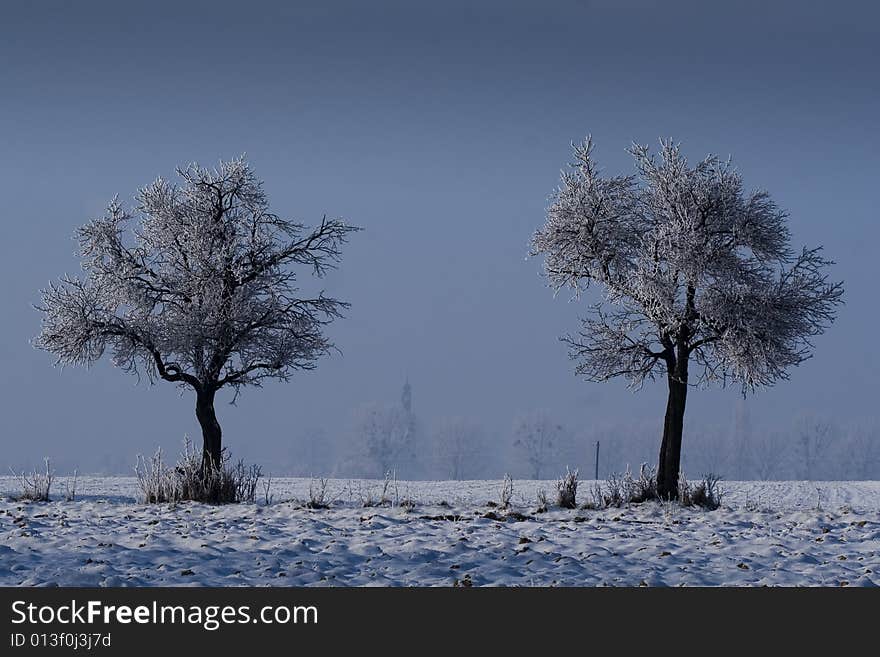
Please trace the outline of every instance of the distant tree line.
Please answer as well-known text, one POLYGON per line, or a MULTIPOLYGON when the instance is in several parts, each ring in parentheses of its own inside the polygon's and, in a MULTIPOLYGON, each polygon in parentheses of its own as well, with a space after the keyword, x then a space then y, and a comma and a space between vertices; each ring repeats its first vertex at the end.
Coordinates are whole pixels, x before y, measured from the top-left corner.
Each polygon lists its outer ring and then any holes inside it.
MULTIPOLYGON (((579 469, 583 478, 594 477, 596 442, 600 441, 599 478, 630 469, 636 473, 643 462, 652 465, 656 457, 657 422, 614 418, 583 428, 562 422, 548 409, 517 413, 508 426, 488 427, 476 419, 451 414, 426 423, 415 416, 406 421, 401 409, 393 405, 369 404, 355 410, 350 430, 337 433, 318 430, 293 437, 290 463, 276 462, 280 474, 372 478, 391 470, 400 479, 458 480, 502 478, 505 473, 521 479, 553 479, 565 472, 566 467, 579 469), (384 427, 385 439, 376 438, 377 427, 384 427), (416 427, 408 437, 402 426, 416 427)), ((825 418, 803 414, 786 426, 771 428, 753 425, 740 410, 729 421, 717 424, 692 422, 689 429, 692 441, 700 446, 682 456, 682 470, 690 479, 713 472, 727 480, 880 480, 880 420, 858 420, 844 425, 825 418)))

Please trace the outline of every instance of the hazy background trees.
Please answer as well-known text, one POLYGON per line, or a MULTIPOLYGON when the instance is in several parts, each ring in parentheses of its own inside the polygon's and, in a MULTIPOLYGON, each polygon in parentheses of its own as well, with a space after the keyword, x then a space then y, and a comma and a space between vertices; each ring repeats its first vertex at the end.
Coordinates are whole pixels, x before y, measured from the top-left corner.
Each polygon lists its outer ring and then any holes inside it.
MULTIPOLYGON (((384 426, 385 436, 406 437, 399 407, 391 403, 370 403, 353 410, 348 431, 330 431, 320 426, 290 426, 285 438, 286 449, 280 457, 259 441, 246 442, 236 449, 237 455, 264 465, 264 472, 273 476, 332 477, 347 478, 380 477, 389 466, 399 479, 456 479, 456 463, 460 463, 459 479, 501 479, 506 471, 516 478, 533 478, 534 470, 523 447, 515 445, 522 419, 533 414, 525 412, 498 426, 483 423, 474 418, 450 415, 437 418, 416 418, 416 430, 408 449, 398 452, 398 456, 383 461, 367 452, 364 429, 370 425, 357 422, 367 417, 386 418, 372 426, 384 426)), ((683 454, 682 467, 689 479, 714 472, 729 480, 798 480, 807 475, 816 480, 880 480, 880 421, 867 416, 844 423, 806 412, 794 418, 771 424, 750 420, 750 432, 737 435, 736 408, 729 415, 712 422, 690 422, 686 440, 694 447, 683 454), (817 441, 823 458, 815 459, 817 441), (829 437, 823 427, 834 427, 829 437)), ((642 463, 653 464, 660 425, 657 419, 603 418, 563 433, 562 450, 547 449, 542 460, 541 478, 553 479, 563 474, 566 466, 579 469, 583 479, 593 478, 596 440, 600 440, 599 478, 630 469, 636 472, 642 463)), ((81 473, 131 474, 131 463, 122 458, 106 459, 84 469, 80 460, 60 458, 52 461, 60 473, 78 468, 81 473)), ((34 466, 33 462, 9 462, 17 471, 34 466)), ((563 426, 550 411, 545 411, 549 426, 563 426)))
POLYGON ((393 472, 402 477, 411 477, 416 456, 416 430, 414 417, 400 406, 383 404, 374 402, 365 405, 355 411, 355 423, 354 432, 356 453, 350 459, 350 467, 357 469, 359 464, 362 470, 361 476, 382 478, 386 473, 393 472))
POLYGON ((456 480, 483 478, 492 463, 490 448, 484 429, 473 421, 460 417, 441 418, 431 435, 436 467, 434 474, 440 478, 456 480))
POLYGON ((529 478, 536 479, 553 476, 572 458, 572 443, 566 429, 546 410, 536 410, 515 418, 512 433, 514 452, 529 478))

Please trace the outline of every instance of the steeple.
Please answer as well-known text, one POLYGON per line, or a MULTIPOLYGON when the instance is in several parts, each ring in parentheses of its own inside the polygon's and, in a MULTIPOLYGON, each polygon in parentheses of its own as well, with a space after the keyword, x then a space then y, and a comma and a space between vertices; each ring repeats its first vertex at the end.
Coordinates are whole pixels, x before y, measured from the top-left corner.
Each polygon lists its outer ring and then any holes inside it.
POLYGON ((401 403, 404 410, 410 415, 412 411, 412 389, 407 375, 406 381, 403 387, 401 398, 401 403))

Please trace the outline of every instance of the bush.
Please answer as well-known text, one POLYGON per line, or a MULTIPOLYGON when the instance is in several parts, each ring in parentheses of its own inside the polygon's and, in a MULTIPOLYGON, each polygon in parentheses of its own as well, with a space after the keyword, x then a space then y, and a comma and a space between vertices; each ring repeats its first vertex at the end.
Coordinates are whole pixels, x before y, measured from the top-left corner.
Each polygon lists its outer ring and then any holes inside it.
MULTIPOLYGON (((658 494, 655 468, 642 464, 637 478, 632 477, 629 467, 623 475, 612 473, 603 485, 597 481, 590 490, 591 498, 582 508, 589 509, 598 509, 623 506, 627 504, 661 500, 658 494)), ((677 501, 682 506, 697 506, 713 511, 720 507, 723 493, 719 485, 721 478, 713 474, 706 475, 695 485, 688 482, 682 472, 679 478, 679 496, 677 501)))
POLYGON ((366 507, 389 506, 393 504, 393 500, 389 496, 389 488, 393 487, 396 491, 397 487, 396 472, 390 470, 385 473, 381 494, 375 497, 372 489, 369 487, 365 493, 359 488, 359 494, 361 506, 366 507))
POLYGON ((543 488, 538 490, 536 496, 537 500, 537 504, 536 513, 544 513, 548 511, 549 503, 546 491, 543 488))
POLYGON ((169 468, 163 462, 161 447, 148 461, 139 455, 135 470, 144 503, 151 504, 173 502, 192 501, 215 504, 255 502, 257 483, 262 474, 260 467, 255 465, 247 466, 241 460, 231 465, 228 453, 224 448, 219 467, 203 470, 201 453, 194 449, 190 440, 185 439, 184 449, 176 465, 169 468))
POLYGON ((601 486, 598 486, 599 495, 601 500, 601 506, 606 507, 620 507, 628 501, 629 489, 628 480, 629 472, 623 476, 613 473, 606 479, 606 488, 603 492, 601 486))
POLYGON ((274 495, 270 493, 271 490, 272 480, 271 476, 269 476, 263 480, 264 502, 265 506, 269 506, 273 503, 274 499, 274 495))
POLYGON ((681 504, 685 506, 697 506, 709 510, 717 510, 721 505, 723 492, 719 484, 722 477, 710 473, 703 476, 697 484, 691 485, 681 474, 679 484, 679 499, 681 504))
POLYGON ((565 475, 561 479, 557 481, 557 505, 562 508, 572 509, 576 508, 576 499, 578 483, 578 470, 571 472, 567 466, 565 475))
POLYGON ((632 488, 629 497, 629 502, 638 503, 655 500, 659 499, 657 488, 656 469, 653 467, 648 467, 646 463, 641 463, 638 479, 634 480, 632 484, 632 488))
POLYGON ((314 479, 310 479, 309 486, 309 500, 306 504, 306 507, 312 509, 324 509, 329 508, 331 501, 328 495, 328 480, 325 478, 321 478, 316 482, 314 479))
POLYGON ((505 474, 500 493, 500 504, 501 508, 506 509, 510 507, 514 490, 512 477, 508 474, 505 474))
POLYGON ((603 508, 605 505, 603 490, 600 482, 596 481, 592 485, 589 490, 590 500, 584 503, 581 508, 585 510, 597 510, 603 508))
POLYGON ((66 502, 75 501, 76 497, 77 477, 77 470, 74 470, 72 477, 68 477, 64 482, 64 498, 66 502))
POLYGON ((14 499, 47 502, 50 500, 50 492, 54 477, 54 472, 51 468, 49 458, 44 459, 45 468, 45 472, 38 472, 35 468, 29 475, 23 471, 17 474, 10 469, 13 475, 17 477, 22 492, 14 499))

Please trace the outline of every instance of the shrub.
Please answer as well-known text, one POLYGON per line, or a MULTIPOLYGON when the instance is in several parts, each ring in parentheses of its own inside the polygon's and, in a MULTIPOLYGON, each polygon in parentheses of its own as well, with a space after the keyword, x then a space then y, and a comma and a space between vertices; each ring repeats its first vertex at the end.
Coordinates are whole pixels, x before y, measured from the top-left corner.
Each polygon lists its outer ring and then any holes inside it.
POLYGON ((629 502, 638 503, 655 500, 659 498, 657 489, 656 470, 654 467, 648 467, 646 463, 641 463, 638 479, 634 480, 632 485, 632 489, 629 496, 629 502))
POLYGON ((510 507, 514 489, 512 477, 509 474, 505 474, 502 484, 500 494, 500 507, 506 509, 510 507))
POLYGON ((54 477, 54 470, 51 470, 50 461, 47 457, 44 461, 45 467, 45 472, 38 472, 35 468, 29 475, 23 471, 17 474, 10 469, 11 473, 18 479, 21 489, 21 493, 14 499, 47 502, 50 500, 50 492, 54 477))
POLYGON ((597 481, 591 485, 589 490, 590 500, 584 503, 580 508, 587 510, 597 510, 603 508, 605 505, 601 483, 597 481))
POLYGON ((263 483, 264 499, 264 505, 269 506, 274 502, 274 496, 269 492, 271 491, 272 479, 270 475, 264 479, 263 483))
POLYGON ((163 461, 161 447, 148 461, 139 455, 135 470, 143 502, 148 504, 172 502, 192 501, 215 504, 255 502, 257 483, 262 474, 260 467, 255 465, 245 466, 242 460, 232 465, 227 450, 223 450, 219 467, 203 470, 201 453, 194 449, 190 440, 186 438, 182 454, 174 467, 167 467, 163 461))
MULTIPOLYGON (((396 478, 396 471, 390 470, 385 472, 381 493, 377 493, 371 485, 365 488, 359 482, 358 487, 358 495, 361 506, 365 508, 372 507, 396 506, 399 501, 399 489, 398 482, 396 478)), ((351 485, 349 489, 351 493, 351 485)))
POLYGON ((578 483, 578 470, 570 471, 567 466, 566 473, 561 479, 557 481, 557 505, 562 508, 566 508, 571 509, 576 508, 576 499, 578 483))
POLYGON ((546 490, 540 488, 537 492, 537 506, 536 513, 543 513, 547 512, 549 507, 549 503, 547 495, 546 490))
MULTIPOLYGON (((627 504, 651 501, 661 501, 657 489, 655 468, 642 464, 637 478, 633 477, 628 467, 623 474, 612 473, 603 484, 597 481, 590 489, 591 499, 581 507, 585 509, 599 509, 623 506, 627 504)), ((691 484, 682 472, 679 477, 679 496, 677 500, 671 500, 683 506, 697 506, 710 510, 717 510, 721 505, 723 492, 719 485, 721 478, 713 474, 707 474, 696 484, 691 484)))
POLYGON ((679 488, 679 499, 682 505, 689 506, 697 506, 709 510, 717 510, 721 505, 723 492, 719 484, 722 477, 710 473, 703 476, 701 480, 693 486, 684 478, 684 474, 680 475, 679 488))
POLYGON ((601 506, 606 507, 621 507, 627 500, 629 489, 627 478, 629 474, 627 470, 627 474, 622 476, 615 473, 610 474, 606 481, 606 490, 600 491, 601 501, 601 506))
POLYGON ((372 489, 367 489, 365 492, 359 484, 358 493, 360 503, 363 508, 368 508, 378 506, 380 505, 379 499, 375 498, 372 489))
POLYGON ((389 489, 393 486, 395 493, 398 489, 396 477, 396 471, 389 470, 385 472, 382 491, 379 500, 379 505, 385 505, 390 503, 391 501, 389 497, 389 489))
POLYGON ((306 504, 307 507, 313 509, 324 509, 329 508, 331 501, 327 493, 328 481, 325 477, 316 481, 310 478, 309 489, 309 500, 306 504))
POLYGON ((72 481, 69 476, 64 482, 64 497, 65 501, 75 501, 76 497, 77 475, 77 470, 73 470, 72 481))

